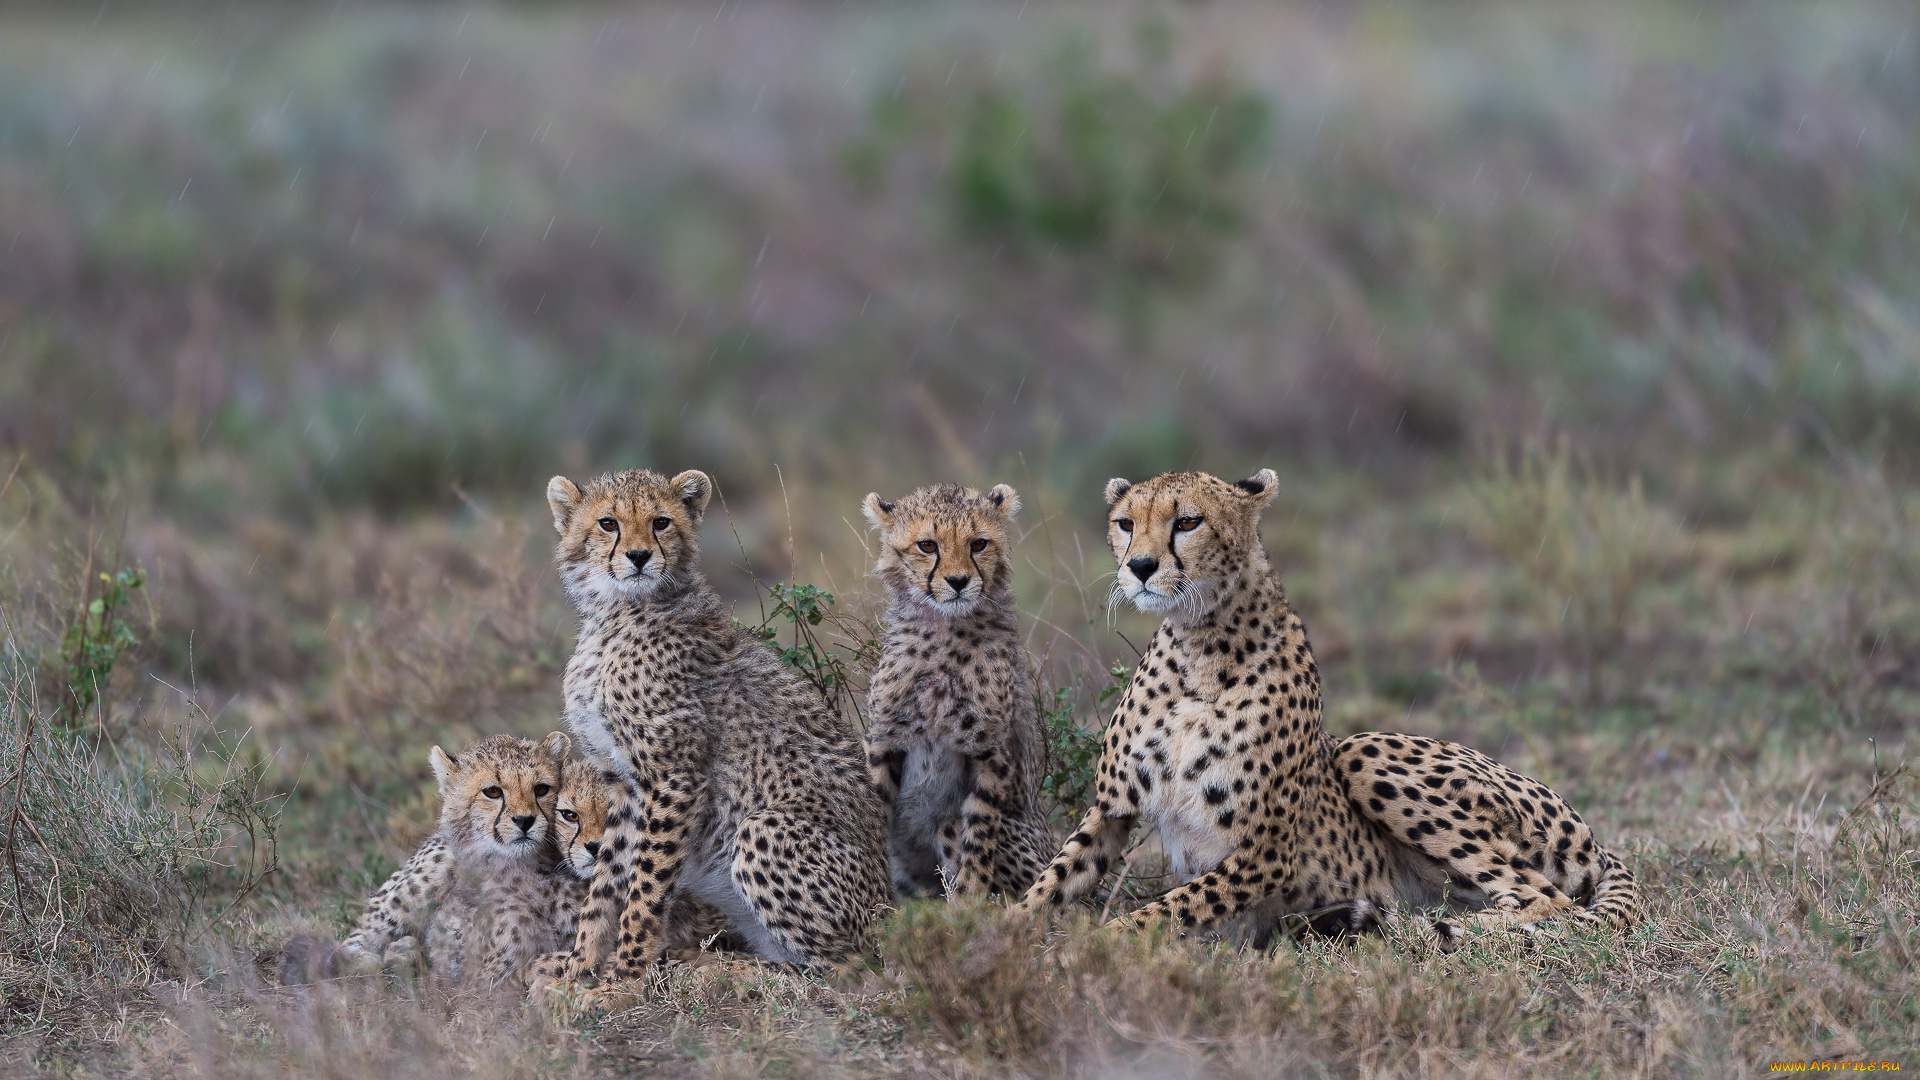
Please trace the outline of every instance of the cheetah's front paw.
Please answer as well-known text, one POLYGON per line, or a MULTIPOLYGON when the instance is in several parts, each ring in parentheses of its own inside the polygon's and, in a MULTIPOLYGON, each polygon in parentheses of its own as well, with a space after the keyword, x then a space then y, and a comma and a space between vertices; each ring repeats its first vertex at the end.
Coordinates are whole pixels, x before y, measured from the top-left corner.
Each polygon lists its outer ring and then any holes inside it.
POLYGON ((574 1015, 586 1007, 585 996, 591 993, 591 981, 585 966, 571 953, 547 953, 526 967, 526 998, 551 1015, 574 1015))
POLYGON ((380 952, 344 944, 336 953, 338 966, 345 974, 362 976, 377 974, 381 971, 383 958, 380 952))
POLYGON ((587 982, 587 973, 584 967, 573 953, 563 951, 545 954, 532 961, 526 969, 526 976, 530 990, 537 996, 540 991, 557 985, 587 982))
POLYGON ((1051 905, 1044 901, 1029 897, 1012 904, 1007 908, 1009 915, 1031 921, 1043 921, 1049 919, 1051 912, 1051 905))
POLYGON ((422 959, 421 953, 417 939, 411 936, 404 936, 394 940, 384 950, 380 959, 380 968, 389 974, 408 974, 414 972, 422 959))

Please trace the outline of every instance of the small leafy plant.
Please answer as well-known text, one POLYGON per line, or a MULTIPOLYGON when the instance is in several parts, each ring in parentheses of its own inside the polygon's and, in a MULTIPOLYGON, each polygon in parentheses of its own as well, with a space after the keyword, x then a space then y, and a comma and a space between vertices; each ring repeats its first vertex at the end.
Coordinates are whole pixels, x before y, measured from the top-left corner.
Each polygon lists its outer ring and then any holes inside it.
MULTIPOLYGON (((1042 734, 1045 748, 1045 769, 1041 782, 1042 793, 1052 804, 1056 815, 1076 821, 1084 812, 1092 796, 1101 742, 1101 729, 1081 727, 1075 717, 1076 686, 1061 686, 1041 695, 1040 706, 1042 734)), ((1107 672, 1108 682, 1093 695, 1096 710, 1103 709, 1110 698, 1124 691, 1131 678, 1131 670, 1124 665, 1116 663, 1107 672)))
POLYGON ((783 664, 798 671, 836 712, 851 711, 865 723, 859 705, 866 674, 879 659, 878 630, 851 613, 836 610, 836 596, 812 584, 776 582, 766 588, 772 605, 762 623, 749 629, 778 654, 783 664), (786 623, 787 640, 783 643, 781 623, 786 623), (827 638, 838 638, 839 652, 827 638))
POLYGON ((66 630, 62 639, 61 654, 67 686, 62 706, 63 718, 71 725, 98 702, 116 664, 142 643, 126 616, 133 594, 145 585, 145 571, 129 567, 111 575, 103 572, 98 575, 101 584, 98 594, 89 599, 83 611, 66 630))

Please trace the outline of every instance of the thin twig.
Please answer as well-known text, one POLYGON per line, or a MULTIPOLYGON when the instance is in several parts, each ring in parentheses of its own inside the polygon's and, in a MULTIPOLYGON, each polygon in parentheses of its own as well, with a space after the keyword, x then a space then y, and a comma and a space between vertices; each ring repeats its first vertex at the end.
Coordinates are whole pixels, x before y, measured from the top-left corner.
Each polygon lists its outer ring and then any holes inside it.
POLYGON ((0 483, 0 498, 4 498, 24 462, 26 454, 22 453, 16 460, 5 481, 0 483))
POLYGON ((741 561, 735 567, 747 575, 756 587, 756 600, 760 609, 761 617, 760 625, 765 626, 770 619, 765 606, 766 587, 751 566, 750 561, 731 515, 722 491, 717 481, 713 483, 715 497, 719 500, 731 534, 735 540, 741 561))
POLYGON ((781 488, 787 524, 787 543, 790 561, 789 581, 798 584, 797 562, 797 550, 793 530, 793 517, 783 474, 780 467, 776 462, 775 467, 777 479, 781 488))
POLYGON ((1120 874, 1101 909, 1099 921, 1104 924, 1108 919, 1114 902, 1129 876, 1131 867, 1131 860, 1130 856, 1124 859, 1120 874))

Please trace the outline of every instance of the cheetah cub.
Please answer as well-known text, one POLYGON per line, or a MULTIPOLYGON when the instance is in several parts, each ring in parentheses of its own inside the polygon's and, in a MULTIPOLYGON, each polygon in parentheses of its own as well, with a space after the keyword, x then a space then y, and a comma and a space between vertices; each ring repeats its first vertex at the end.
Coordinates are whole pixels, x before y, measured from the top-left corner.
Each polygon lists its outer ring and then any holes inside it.
MULTIPOLYGON (((1481 929, 1530 924, 1556 913, 1623 929, 1639 918, 1634 878, 1566 802, 1548 788, 1464 746, 1424 737, 1367 732, 1337 743, 1322 731, 1320 682, 1304 626, 1288 602, 1258 540, 1258 516, 1275 495, 1276 474, 1263 470, 1233 484, 1204 473, 1169 473, 1139 484, 1110 480, 1108 539, 1120 568, 1115 588, 1139 610, 1164 615, 1109 725, 1097 769, 1095 804, 1021 904, 1032 913, 1067 903, 1099 883, 1138 822, 1155 827, 1183 884, 1119 922, 1138 926, 1165 919, 1187 932, 1233 921, 1232 932, 1262 939, 1278 929, 1357 930, 1409 908, 1445 907, 1472 912, 1464 921, 1481 929)), ((1456 942, 1460 928, 1445 920, 1435 925, 1443 947, 1456 942)))
POLYGON ((749 632, 737 626, 697 568, 697 529, 712 490, 707 475, 691 470, 669 479, 648 470, 632 470, 579 485, 557 476, 548 485, 561 577, 583 621, 564 681, 567 721, 595 764, 620 779, 571 954, 545 956, 537 966, 536 988, 606 972, 623 979, 641 975, 666 950, 676 897, 689 896, 717 909, 753 953, 770 960, 814 964, 833 961, 862 946, 875 909, 890 899, 885 840, 886 810, 862 769, 859 739, 800 678, 749 632))
POLYGON ((422 929, 432 911, 454 892, 463 871, 482 881, 498 873, 537 869, 552 862, 551 814, 570 740, 557 731, 538 743, 505 734, 485 738, 454 757, 435 745, 428 754, 442 802, 438 828, 369 899, 368 906, 338 951, 349 969, 365 971, 409 959, 415 947, 414 933, 422 929))
POLYGON ((434 914, 426 934, 426 950, 431 970, 437 977, 458 985, 473 982, 469 961, 474 944, 481 948, 477 984, 491 989, 523 986, 529 965, 543 955, 567 947, 575 933, 578 912, 586 894, 612 794, 612 778, 578 759, 564 762, 552 812, 553 841, 539 859, 514 860, 484 868, 463 868, 453 889, 434 914))
POLYGON ((1011 588, 1011 551, 1006 528, 1020 506, 1013 488, 1002 484, 985 493, 952 485, 925 486, 894 502, 867 495, 864 513, 881 538, 877 568, 891 598, 880 661, 870 684, 866 752, 873 781, 893 811, 890 847, 894 888, 902 897, 945 888, 951 893, 1024 894, 1055 849, 1037 800, 1042 748, 1030 658, 1022 646, 1011 588))

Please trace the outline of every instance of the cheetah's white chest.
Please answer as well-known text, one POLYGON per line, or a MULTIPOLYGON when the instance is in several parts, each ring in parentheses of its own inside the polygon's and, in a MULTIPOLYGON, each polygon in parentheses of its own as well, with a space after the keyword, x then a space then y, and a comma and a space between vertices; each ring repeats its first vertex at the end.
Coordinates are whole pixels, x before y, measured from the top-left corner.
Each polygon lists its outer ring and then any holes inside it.
POLYGON ((605 643, 599 636, 584 633, 567 668, 565 683, 566 722, 571 733, 582 742, 586 755, 598 765, 615 769, 623 775, 629 773, 629 766, 610 727, 611 713, 606 698, 605 643))
POLYGON ((958 814, 966 793, 967 767, 966 758, 950 747, 930 739, 908 746, 895 810, 903 827, 912 836, 931 836, 958 814))
POLYGON ((1140 816, 1156 829, 1176 875, 1184 882, 1215 868, 1233 850, 1235 818, 1220 820, 1239 802, 1231 794, 1225 751, 1225 740, 1207 730, 1216 720, 1208 703, 1183 699, 1172 704, 1164 732, 1149 730, 1137 740, 1129 762, 1137 776, 1151 776, 1150 782, 1141 784, 1140 816))

